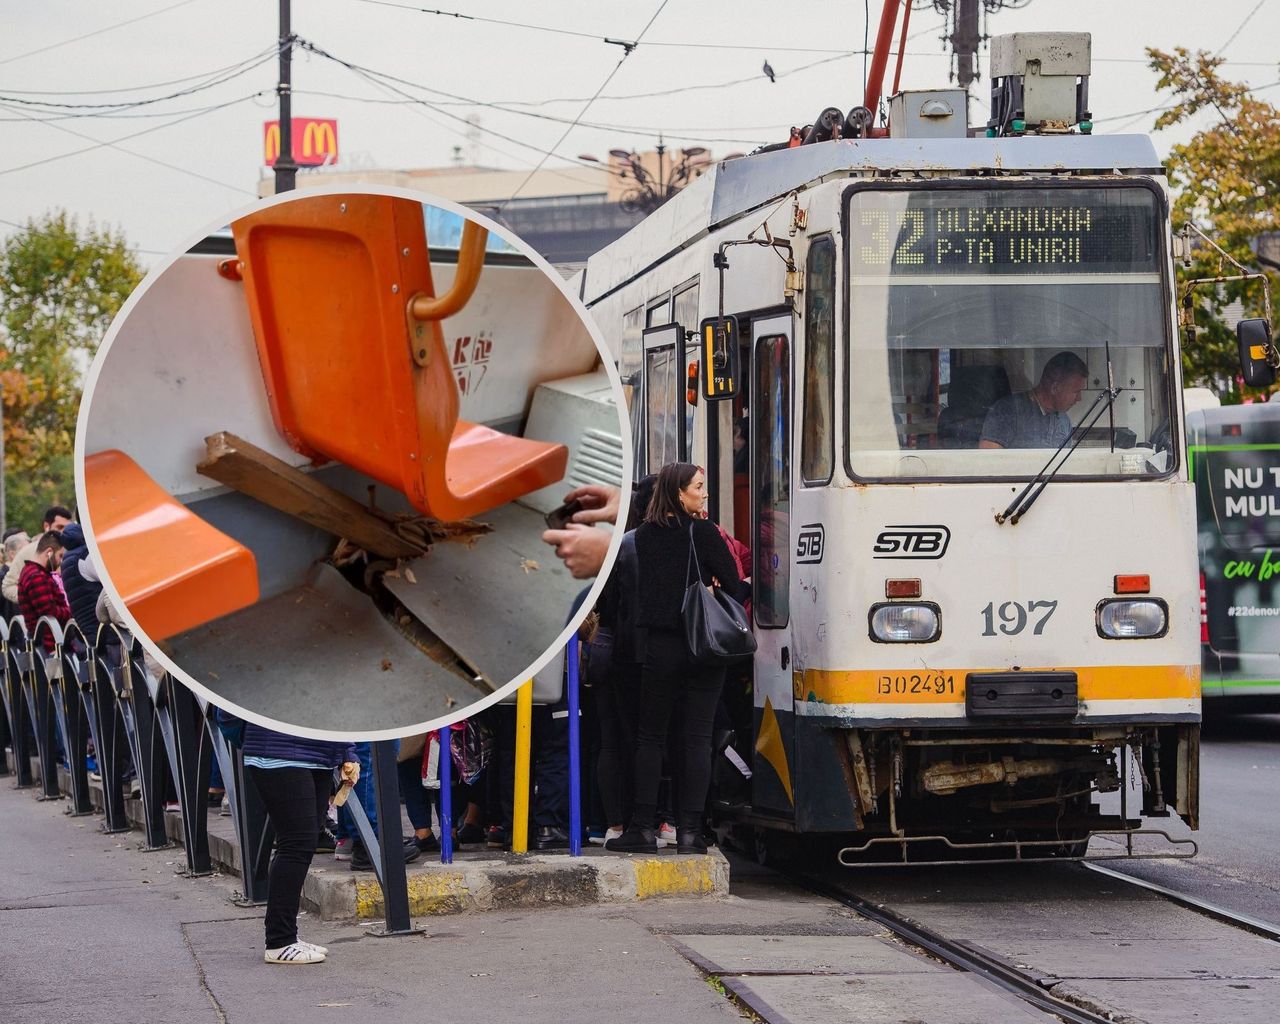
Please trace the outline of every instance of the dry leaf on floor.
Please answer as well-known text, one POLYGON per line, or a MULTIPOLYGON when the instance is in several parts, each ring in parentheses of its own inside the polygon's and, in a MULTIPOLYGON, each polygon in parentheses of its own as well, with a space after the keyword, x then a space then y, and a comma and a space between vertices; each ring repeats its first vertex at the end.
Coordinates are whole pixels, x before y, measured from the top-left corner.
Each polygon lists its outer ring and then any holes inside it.
POLYGON ((388 659, 383 659, 381 662, 381 668, 383 672, 392 670, 392 662, 388 659))
POLYGON ((532 571, 537 571, 540 567, 538 562, 527 558, 522 560, 521 567, 526 574, 532 571))
POLYGON ((403 575, 406 581, 411 584, 416 584, 417 582, 416 577, 410 568, 405 567, 403 575))

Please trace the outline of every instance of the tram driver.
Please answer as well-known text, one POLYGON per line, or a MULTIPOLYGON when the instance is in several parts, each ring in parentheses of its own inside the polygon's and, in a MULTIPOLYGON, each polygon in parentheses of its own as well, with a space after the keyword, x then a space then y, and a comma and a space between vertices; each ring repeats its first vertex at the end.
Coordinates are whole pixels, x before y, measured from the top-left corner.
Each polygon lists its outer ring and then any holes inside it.
POLYGON ((1073 426, 1067 411, 1080 402, 1089 372, 1084 361, 1072 352, 1062 351, 1053 356, 1044 367, 1038 384, 1030 390, 1006 396, 992 405, 985 418, 977 447, 984 449, 1027 448, 1058 448, 1070 435, 1073 426))

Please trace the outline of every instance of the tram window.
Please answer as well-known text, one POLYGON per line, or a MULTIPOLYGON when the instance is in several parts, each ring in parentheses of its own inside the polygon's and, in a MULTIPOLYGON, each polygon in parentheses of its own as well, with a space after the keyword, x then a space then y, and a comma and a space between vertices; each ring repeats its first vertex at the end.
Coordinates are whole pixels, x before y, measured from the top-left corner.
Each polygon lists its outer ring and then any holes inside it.
POLYGON ((1060 476, 1159 476, 1172 469, 1174 453, 1170 433, 1170 372, 1172 327, 1165 306, 1166 270, 1161 256, 1157 196, 1145 187, 985 187, 969 189, 890 188, 852 191, 849 202, 849 469, 862 478, 1030 477, 1072 429, 1084 432, 1081 445, 1065 464, 1060 476), (1106 412, 1101 398, 1108 379, 1108 362, 1120 395, 1106 412))
POLYGON ((755 352, 755 364, 753 481, 756 512, 753 577, 753 614, 758 625, 767 628, 783 628, 789 621, 790 517, 790 372, 789 345, 786 336, 776 335, 759 339, 755 352))
POLYGON ((624 315, 619 364, 619 371, 631 425, 634 463, 636 467, 644 465, 643 396, 643 383, 642 378, 643 356, 642 347, 643 339, 644 307, 638 307, 624 315))
POLYGON ((651 300, 646 309, 645 322, 645 329, 671 322, 670 309, 670 300, 669 295, 665 295, 659 299, 651 300))
MULTIPOLYGON (((691 285, 676 293, 673 300, 673 321, 688 331, 692 330, 696 333, 699 322, 699 288, 696 279, 691 285)), ((693 436, 696 406, 682 400, 682 406, 684 410, 685 452, 694 452, 693 436)), ((687 382, 688 364, 698 365, 696 345, 686 348, 684 379, 687 382)), ((685 389, 682 384, 681 389, 682 395, 685 389)))
POLYGON ((804 400, 801 424, 801 461, 802 475, 805 482, 823 484, 830 481, 832 475, 834 432, 833 411, 834 397, 834 336, 835 248, 833 239, 828 235, 814 240, 809 249, 805 297, 804 380, 804 400))
POLYGON ((680 377, 676 345, 667 345, 645 351, 645 390, 646 414, 647 472, 656 473, 663 465, 679 460, 680 403, 683 399, 683 383, 680 377))

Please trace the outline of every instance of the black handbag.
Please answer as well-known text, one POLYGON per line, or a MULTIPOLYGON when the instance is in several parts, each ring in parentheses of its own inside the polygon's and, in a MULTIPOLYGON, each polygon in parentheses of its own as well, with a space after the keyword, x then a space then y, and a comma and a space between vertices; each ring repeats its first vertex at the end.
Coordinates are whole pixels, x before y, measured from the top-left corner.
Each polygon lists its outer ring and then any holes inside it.
POLYGON ((728 665, 754 653, 757 646, 745 609, 720 587, 708 588, 703 582, 693 539, 692 523, 690 529, 690 556, 686 571, 687 581, 689 564, 697 570, 697 581, 687 587, 682 604, 682 616, 687 644, 694 662, 707 665, 728 665))

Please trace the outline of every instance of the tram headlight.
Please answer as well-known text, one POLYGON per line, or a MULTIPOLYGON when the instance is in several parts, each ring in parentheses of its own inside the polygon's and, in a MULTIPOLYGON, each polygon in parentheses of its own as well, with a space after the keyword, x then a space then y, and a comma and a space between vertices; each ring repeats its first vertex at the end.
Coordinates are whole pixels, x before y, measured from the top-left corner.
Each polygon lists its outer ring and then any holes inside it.
POLYGON ((873 606, 870 616, 870 635, 873 640, 886 643, 925 643, 934 641, 940 636, 940 611, 937 605, 922 603, 887 603, 873 606))
POLYGON ((1114 639, 1131 639, 1160 637, 1166 633, 1168 626, 1167 609, 1164 602, 1156 600, 1108 600, 1100 603, 1097 610, 1097 626, 1100 637, 1114 639))

